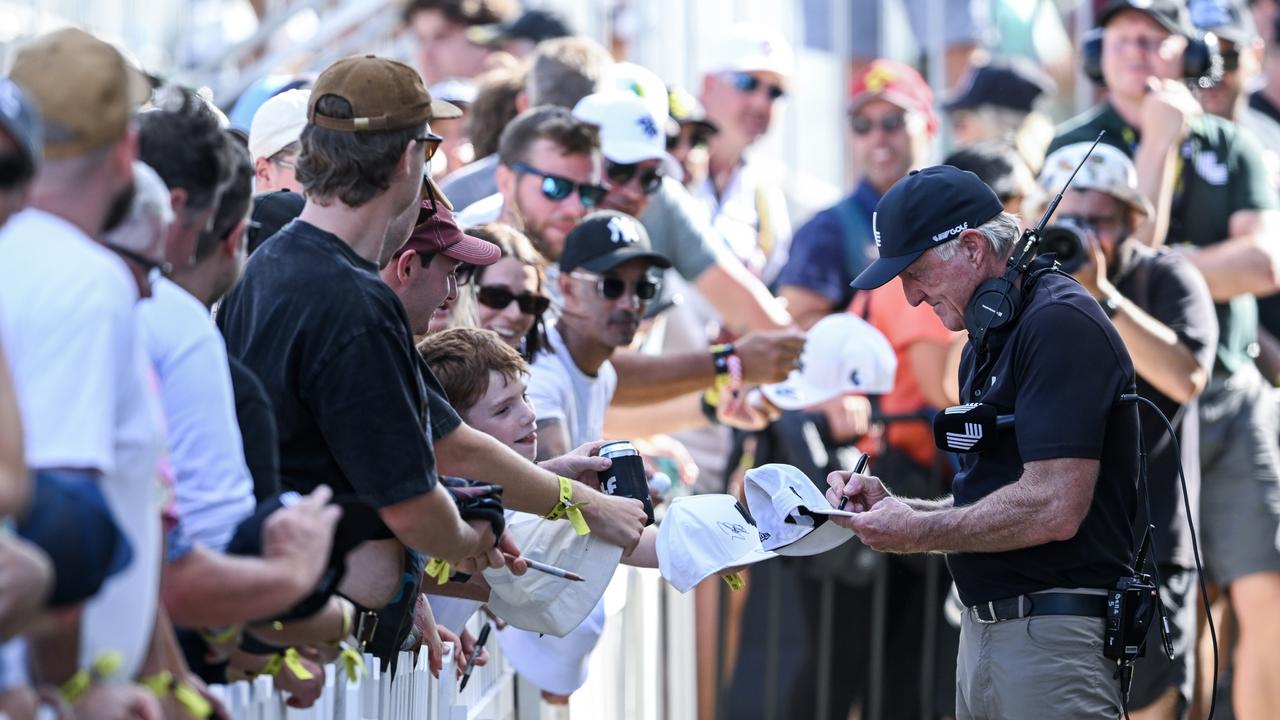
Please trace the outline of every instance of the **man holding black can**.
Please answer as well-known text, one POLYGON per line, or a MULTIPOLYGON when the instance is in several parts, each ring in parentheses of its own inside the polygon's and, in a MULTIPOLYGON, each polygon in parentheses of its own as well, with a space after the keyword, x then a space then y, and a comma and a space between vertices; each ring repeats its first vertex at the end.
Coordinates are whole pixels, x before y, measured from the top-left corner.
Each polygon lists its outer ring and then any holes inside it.
MULTIPOLYGON (((606 210, 589 216, 567 234, 559 265, 559 290, 565 302, 559 323, 548 329, 549 349, 533 359, 527 395, 536 413, 538 459, 552 458, 602 437, 606 411, 612 400, 618 377, 609 359, 615 351, 631 344, 638 330, 647 303, 657 295, 660 271, 672 266, 667 258, 652 251, 646 230, 633 216, 606 210)), ((567 704, 569 695, 585 683, 587 660, 603 630, 604 610, 599 603, 585 621, 562 639, 510 628, 499 632, 503 650, 518 671, 540 686, 544 700, 554 705, 567 704)), ((601 472, 602 480, 608 484, 609 476, 601 472)))
POLYGON ((873 476, 844 472, 831 473, 827 497, 834 507, 846 496, 855 516, 835 519, 877 550, 903 553, 944 552, 965 606, 957 664, 956 718, 1117 717, 1123 707, 1115 663, 1103 655, 1106 592, 1130 574, 1135 549, 1129 523, 1135 508, 1138 431, 1135 407, 1118 403, 1122 394, 1135 392, 1135 370, 1121 339, 1099 305, 1078 283, 1037 263, 1022 273, 1007 272, 1007 262, 1019 238, 1017 218, 1004 212, 998 197, 972 173, 942 165, 909 174, 885 193, 872 219, 880 257, 853 281, 855 287, 869 290, 901 275, 906 299, 914 306, 926 301, 949 329, 970 331, 959 373, 964 401, 994 406, 995 412, 1015 415, 1014 431, 993 431, 983 451, 962 454, 950 496, 935 500, 895 497, 873 476), (982 318, 984 305, 997 309, 982 318))

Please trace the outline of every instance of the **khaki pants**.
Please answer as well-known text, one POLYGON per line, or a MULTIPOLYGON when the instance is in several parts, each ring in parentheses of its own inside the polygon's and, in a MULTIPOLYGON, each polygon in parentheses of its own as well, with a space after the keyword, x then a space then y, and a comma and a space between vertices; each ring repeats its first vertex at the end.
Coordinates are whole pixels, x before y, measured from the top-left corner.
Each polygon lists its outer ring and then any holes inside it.
POLYGON ((1115 664, 1103 656, 1103 619, 1078 616, 1044 615, 984 624, 974 619, 972 611, 963 612, 957 665, 956 720, 997 720, 1031 718, 1036 720, 1094 718, 1118 718, 1121 712, 1119 680, 1114 678, 1115 664))

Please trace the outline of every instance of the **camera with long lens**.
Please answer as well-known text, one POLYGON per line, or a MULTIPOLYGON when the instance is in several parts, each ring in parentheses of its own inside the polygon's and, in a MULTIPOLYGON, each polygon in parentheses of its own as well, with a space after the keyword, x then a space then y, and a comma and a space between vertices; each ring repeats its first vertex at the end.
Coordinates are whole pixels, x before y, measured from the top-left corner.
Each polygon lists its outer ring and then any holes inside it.
POLYGON ((1046 227, 1042 233, 1037 254, 1043 255, 1051 253, 1055 255, 1061 270, 1069 274, 1074 274, 1084 265, 1088 257, 1089 244, 1083 229, 1071 223, 1063 222, 1046 227))

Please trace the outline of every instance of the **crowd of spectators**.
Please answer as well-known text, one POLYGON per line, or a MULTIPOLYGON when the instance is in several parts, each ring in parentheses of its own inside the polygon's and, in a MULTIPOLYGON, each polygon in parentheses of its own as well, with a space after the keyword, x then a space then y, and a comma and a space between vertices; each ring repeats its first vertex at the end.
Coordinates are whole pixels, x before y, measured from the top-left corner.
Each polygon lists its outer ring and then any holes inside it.
MULTIPOLYGON (((906 294, 901 279, 867 292, 850 284, 877 256, 876 203, 908 173, 940 162, 975 173, 1028 228, 1105 129, 1053 217, 1060 263, 1097 299, 1130 352, 1142 394, 1158 404, 1179 435, 1179 456, 1157 420, 1143 421, 1149 480, 1135 529, 1150 524, 1175 657, 1152 649, 1136 667, 1132 717, 1188 718, 1206 707, 1210 672, 1178 468, 1183 467, 1223 642, 1220 717, 1277 718, 1280 710, 1280 235, 1280 15, 1275 0, 1109 0, 1095 3, 1095 29, 1073 41, 1097 105, 1061 124, 1059 68, 989 51, 967 3, 947 3, 944 86, 930 86, 915 63, 884 58, 870 18, 882 3, 856 3, 845 138, 803 138, 805 153, 846 147, 856 181, 842 200, 806 218, 794 210, 783 169, 756 151, 788 96, 803 85, 792 46, 771 27, 728 23, 703 37, 697 83, 680 88, 579 34, 559 14, 502 0, 410 0, 396 9, 418 52, 405 63, 373 55, 347 57, 255 99, 211 98, 146 73, 111 44, 73 27, 25 41, 0 85, 0 551, 0 712, 9 717, 174 718, 225 714, 207 685, 270 674, 295 708, 317 700, 329 661, 355 674, 363 651, 390 665, 399 650, 427 647, 438 672, 444 642, 483 665, 467 620, 485 612, 515 672, 541 690, 543 717, 567 717, 605 623, 602 591, 618 563, 663 570, 662 515, 683 494, 742 496, 745 472, 775 461, 799 467, 819 488, 859 450, 894 493, 945 495, 955 460, 934 447, 929 419, 958 400, 963 308, 906 294), (649 524, 644 504, 601 483, 613 464, 601 444, 627 439, 640 455, 659 526, 649 524), (533 549, 594 568, 582 591, 548 611, 558 590, 525 555, 533 549), (857 349, 884 346, 888 363, 857 349)), ((954 715, 956 594, 916 557, 878 554, 855 541, 819 556, 776 559, 741 574, 726 563, 696 587, 699 717, 755 717, 769 697, 790 716, 845 718, 876 694, 884 718, 954 715), (780 616, 793 640, 777 664, 765 629, 780 616), (918 692, 921 656, 936 657, 936 699, 918 692), (816 688, 831 664, 859 680, 816 688), (883 628, 872 629, 875 604, 888 604, 883 628)), ((923 28, 927 3, 905 1, 908 21, 923 28)))

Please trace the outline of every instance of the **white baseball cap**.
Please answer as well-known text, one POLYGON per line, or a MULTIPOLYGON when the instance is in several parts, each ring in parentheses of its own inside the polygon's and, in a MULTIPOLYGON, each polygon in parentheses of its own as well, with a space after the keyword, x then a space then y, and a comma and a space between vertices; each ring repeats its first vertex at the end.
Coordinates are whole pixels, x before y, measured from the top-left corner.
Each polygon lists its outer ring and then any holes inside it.
POLYGON ((311 91, 306 89, 291 89, 270 98, 259 107, 251 120, 248 144, 252 159, 269 158, 290 144, 299 140, 301 133, 307 122, 307 109, 311 91))
POLYGON ((734 26, 710 44, 710 51, 702 64, 704 74, 727 71, 738 72, 769 71, 786 78, 792 75, 794 70, 794 55, 791 46, 780 33, 765 25, 743 23, 734 26))
POLYGON ((819 554, 836 547, 853 537, 852 531, 829 521, 832 516, 852 517, 854 513, 831 507, 822 491, 798 468, 783 464, 767 464, 747 471, 745 475, 745 498, 752 514, 757 521, 764 549, 788 556, 803 556, 819 554))
MULTIPOLYGON (((1070 189, 1096 191, 1111 195, 1127 203, 1149 218, 1152 214, 1152 206, 1149 200, 1139 191, 1136 168, 1131 160, 1120 150, 1104 143, 1099 143, 1072 181, 1070 189)), ((1041 185, 1050 193, 1059 192, 1089 151, 1093 142, 1080 142, 1061 147, 1046 158, 1039 179, 1041 185)))
POLYGON ((761 386, 761 390, 771 403, 784 410, 804 409, 844 393, 883 394, 893 390, 897 363, 897 358, 891 345, 882 333, 858 316, 848 313, 836 313, 823 318, 808 330, 798 367, 783 382, 761 386))
POLYGON ((660 120, 654 116, 644 101, 634 93, 618 91, 607 91, 589 95, 581 99, 573 108, 573 115, 579 119, 597 125, 600 129, 600 135, 602 152, 607 159, 616 163, 630 164, 646 160, 662 160, 666 155, 666 136, 660 120))
POLYGON ((511 534, 524 557, 542 562, 576 573, 585 579, 582 583, 531 570, 518 577, 503 568, 485 570, 484 575, 491 589, 488 605, 496 615, 515 627, 562 638, 584 621, 600 599, 613 576, 622 555, 622 549, 600 539, 596 534, 578 535, 570 522, 550 521, 529 513, 513 513, 507 521, 506 532, 511 534))
POLYGON ((670 112, 667 86, 657 75, 647 68, 631 62, 614 63, 612 73, 615 87, 618 91, 636 95, 645 103, 651 113, 660 124, 667 122, 670 112))
POLYGON ((656 546, 659 569, 663 577, 681 592, 687 592, 704 579, 727 569, 749 565, 775 557, 776 553, 763 550, 759 532, 749 514, 734 497, 722 493, 680 497, 671 502, 661 523, 656 546))

